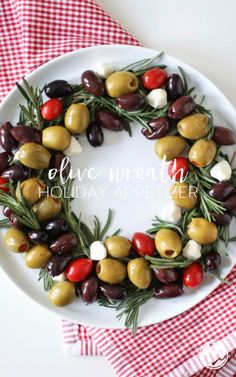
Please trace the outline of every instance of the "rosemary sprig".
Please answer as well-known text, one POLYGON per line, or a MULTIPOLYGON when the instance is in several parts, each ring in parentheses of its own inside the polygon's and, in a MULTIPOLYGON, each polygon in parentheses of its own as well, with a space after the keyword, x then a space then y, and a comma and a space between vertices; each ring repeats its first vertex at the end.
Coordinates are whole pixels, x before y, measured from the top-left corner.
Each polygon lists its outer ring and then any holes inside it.
POLYGON ((141 70, 144 70, 151 66, 153 63, 161 59, 164 54, 164 52, 162 52, 158 54, 151 58, 148 58, 142 59, 134 63, 128 65, 122 68, 121 71, 132 71, 136 73, 137 72, 141 70))
POLYGON ((0 220, 0 228, 5 228, 10 226, 8 219, 4 219, 0 220))
POLYGON ((133 293, 129 294, 128 294, 126 298, 120 302, 116 309, 119 313, 118 312, 117 319, 119 320, 124 317, 125 317, 125 326, 132 329, 132 333, 135 334, 137 330, 138 324, 138 319, 140 308, 143 304, 144 304, 153 296, 155 288, 153 287, 152 287, 145 290, 136 289, 133 293))
POLYGON ((180 224, 174 224, 169 222, 163 221, 156 216, 152 222, 152 228, 149 229, 148 228, 147 233, 152 234, 154 234, 161 229, 171 229, 176 231, 183 237, 185 237, 185 235, 181 226, 178 225, 180 224))
MULTIPOLYGON (((96 216, 94 216, 94 227, 91 231, 86 224, 81 221, 81 216, 78 217, 71 209, 71 204, 72 190, 73 180, 67 179, 66 183, 62 185, 59 178, 51 181, 51 185, 59 186, 63 190, 64 194, 61 198, 63 210, 62 215, 67 222, 71 230, 78 236, 79 242, 79 247, 75 250, 74 255, 76 257, 84 255, 88 257, 90 256, 89 248, 92 242, 99 240, 102 241, 105 237, 111 225, 113 218, 112 210, 109 208, 107 219, 105 225, 102 227, 100 222, 96 216)), ((114 234, 118 234, 120 230, 118 229, 114 234)))
POLYGON ((39 274, 38 281, 43 280, 43 284, 45 292, 46 291, 48 291, 53 287, 54 283, 52 276, 43 268, 41 268, 39 274))
POLYGON ((162 269, 161 268, 165 269, 166 268, 184 268, 188 266, 194 262, 182 256, 180 256, 174 259, 165 259, 163 258, 146 256, 145 259, 146 259, 151 263, 150 266, 153 269, 158 268, 162 269))
POLYGON ((26 100, 27 102, 27 106, 21 105, 20 106, 21 110, 20 117, 19 121, 27 125, 30 125, 38 129, 42 129, 43 127, 44 122, 41 113, 41 107, 43 103, 42 94, 42 90, 41 90, 36 87, 35 90, 23 77, 22 82, 23 80, 23 86, 18 83, 16 83, 16 85, 18 89, 26 100))
POLYGON ((34 212, 32 210, 28 205, 21 195, 19 200, 16 199, 10 195, 2 191, 0 191, 0 205, 10 207, 13 211, 21 223, 22 223, 30 228, 35 229, 40 229, 40 226, 38 221, 35 216, 34 212))
MULTIPOLYGON (((168 112, 169 104, 161 109, 154 109, 149 106, 144 110, 132 111, 128 111, 124 110, 117 106, 114 100, 110 98, 106 97, 96 97, 87 92, 81 87, 77 92, 74 93, 73 103, 82 102, 90 106, 92 103, 94 111, 95 110, 102 107, 110 110, 116 113, 128 122, 132 122, 142 127, 149 128, 147 123, 150 119, 158 117, 162 117, 166 116, 167 112, 168 112)), ((131 128, 127 127, 127 130, 130 134, 130 129, 131 128)))
POLYGON ((216 181, 210 176, 209 171, 210 167, 204 168, 197 168, 191 164, 191 171, 186 181, 190 184, 196 187, 199 199, 199 208, 205 218, 210 221, 214 220, 214 216, 211 214, 214 212, 219 214, 223 214, 226 210, 223 203, 215 199, 208 194, 209 190, 216 181))

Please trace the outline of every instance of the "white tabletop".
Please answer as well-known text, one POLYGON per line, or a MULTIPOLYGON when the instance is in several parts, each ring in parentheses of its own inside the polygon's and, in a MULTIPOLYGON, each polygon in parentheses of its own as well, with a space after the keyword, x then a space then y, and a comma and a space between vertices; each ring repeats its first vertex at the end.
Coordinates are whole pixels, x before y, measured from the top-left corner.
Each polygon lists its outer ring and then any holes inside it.
MULTIPOLYGON (((197 0, 121 0, 117 1, 107 0, 96 1, 106 10, 145 46, 165 51, 194 66, 214 82, 226 95, 235 106, 236 104, 235 78, 236 74, 236 52, 235 48, 236 38, 235 22, 236 4, 234 0, 197 0)), ((0 376, 5 377, 44 377, 52 376, 63 377, 67 376, 74 377, 82 376, 91 377, 113 377, 115 373, 103 357, 72 357, 64 355, 62 345, 59 320, 51 314, 43 310, 23 295, 0 271, 0 332, 1 336, 0 355, 0 376)))

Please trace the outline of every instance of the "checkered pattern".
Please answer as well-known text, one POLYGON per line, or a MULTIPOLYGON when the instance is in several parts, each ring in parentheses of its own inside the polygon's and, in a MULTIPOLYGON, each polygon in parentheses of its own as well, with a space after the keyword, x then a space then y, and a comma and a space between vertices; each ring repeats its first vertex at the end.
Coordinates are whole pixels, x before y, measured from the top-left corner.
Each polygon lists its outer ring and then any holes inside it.
POLYGON ((1 22, 0 31, 1 35, 0 42, 1 51, 0 56, 0 101, 11 90, 15 82, 40 65, 51 59, 70 51, 85 47, 101 44, 127 44, 138 45, 139 43, 109 16, 95 3, 91 0, 0 0, 0 6, 1 22))
MULTIPOLYGON (((236 346, 235 302, 236 290, 235 284, 230 286, 222 285, 203 301, 192 309, 177 317, 159 324, 139 329, 137 334, 134 338, 129 330, 96 329, 63 320, 62 325, 65 347, 68 353, 75 355, 98 355, 102 353, 112 365, 118 376, 123 377, 187 377, 193 375, 197 377, 235 377, 236 363, 236 356, 234 350, 236 346), (222 342, 230 354, 229 362, 221 369, 214 371, 204 368, 199 357, 199 348, 210 340, 217 340, 222 342)), ((76 49, 99 44, 107 44, 114 43, 138 45, 138 41, 131 36, 96 4, 91 0, 1 0, 0 5, 1 15, 0 44, 1 48, 0 61, 0 99, 4 97, 14 85, 14 82, 46 61, 62 54, 76 49)), ((233 281, 236 277, 236 267, 229 276, 229 280, 233 281)), ((168 299, 166 305, 168 311, 168 299)))

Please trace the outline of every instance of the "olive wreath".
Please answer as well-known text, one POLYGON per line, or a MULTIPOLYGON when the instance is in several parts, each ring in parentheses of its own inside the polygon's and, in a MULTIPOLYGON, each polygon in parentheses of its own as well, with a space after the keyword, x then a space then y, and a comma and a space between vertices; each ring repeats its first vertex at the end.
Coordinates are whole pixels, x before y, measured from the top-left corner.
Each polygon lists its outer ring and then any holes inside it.
POLYGON ((73 85, 63 80, 56 80, 46 85, 41 89, 32 87, 25 79, 16 85, 27 103, 20 105, 19 123, 14 127, 8 121, 0 128, 0 142, 4 150, 0 155, 1 169, 0 203, 4 208, 3 212, 6 218, 0 221, 0 227, 10 227, 4 236, 5 244, 11 251, 27 253, 25 259, 27 267, 40 269, 39 277, 53 304, 60 305, 70 304, 78 295, 86 302, 97 301, 99 305, 116 308, 118 319, 125 317, 125 326, 136 332, 140 306, 153 297, 158 298, 174 297, 183 293, 183 278, 192 280, 188 269, 195 267, 193 276, 208 272, 228 284, 218 273, 222 255, 227 255, 222 243, 227 247, 236 237, 229 237, 230 222, 236 213, 236 196, 234 192, 236 185, 236 169, 232 168, 231 178, 226 182, 218 182, 211 174, 212 167, 223 158, 231 167, 234 161, 220 151, 221 145, 231 145, 235 142, 232 132, 227 128, 215 127, 212 112, 203 106, 205 96, 198 100, 194 87, 189 88, 186 74, 180 66, 178 74, 166 75, 166 65, 156 63, 163 57, 163 53, 151 58, 143 59, 127 66, 103 79, 93 71, 83 72, 81 85, 73 85), (155 245, 154 250, 147 250, 134 239, 132 243, 120 235, 120 230, 107 237, 112 220, 112 212, 109 208, 106 224, 102 225, 95 215, 92 230, 71 209, 71 192, 73 181, 69 176, 70 166, 60 169, 66 155, 61 151, 67 148, 72 138, 76 144, 78 134, 86 131, 88 141, 94 148, 103 145, 103 128, 115 131, 125 130, 132 137, 131 122, 141 126, 141 131, 147 139, 156 140, 155 149, 157 156, 172 161, 172 169, 179 155, 183 153, 187 145, 190 149, 187 174, 182 182, 172 171, 175 181, 171 194, 174 202, 184 210, 180 220, 176 223, 155 217, 149 230, 142 237, 155 245), (190 239, 201 244, 201 256, 195 260, 180 254, 190 239), (164 87, 167 94, 167 102, 160 108, 152 105, 152 97, 155 90, 164 87), (188 194, 189 205, 182 205, 178 190, 184 187, 188 192, 191 185, 197 187, 197 197, 193 198, 188 194), (193 228, 196 223, 206 229, 210 228, 210 239, 204 242, 195 237, 193 228), (162 83, 151 91, 144 79, 150 72, 161 75, 162 83), (207 151, 204 163, 199 166, 192 156, 199 142, 207 151), (115 74, 119 84, 124 79, 132 81, 125 93, 116 93, 112 81, 115 74), (168 139, 168 144, 181 139, 182 145, 179 151, 168 156, 163 144, 168 139), (65 195, 59 199, 41 194, 45 189, 55 186, 64 190, 65 195), (102 260, 90 260, 91 247, 96 244, 103 248, 104 256, 102 260), (120 275, 114 279, 104 278, 101 272, 105 265, 110 272, 114 262, 120 275), (83 108, 83 120, 75 125, 70 111, 78 112, 78 105, 83 108), (172 237, 176 237, 180 246, 177 252, 166 253, 171 244, 172 237), (199 118, 204 123, 197 137, 188 136, 193 127, 198 127, 199 118), (51 110, 59 112, 56 116, 47 113, 47 103, 54 100, 51 110), (74 277, 70 273, 77 262, 81 276, 74 277), (55 147, 55 127, 63 146, 55 147), (115 243, 118 239, 122 246, 122 255, 117 255, 115 243), (56 173, 53 179, 49 179, 48 173, 52 168, 56 173), (164 233, 167 237, 164 251, 161 242, 164 233), (57 282, 55 278, 65 272, 64 280, 57 282), (137 267, 139 279, 131 273, 137 267), (50 98, 44 104, 43 93, 50 98), (143 273, 146 277, 141 283, 143 273), (60 179, 64 175, 65 183, 60 179))

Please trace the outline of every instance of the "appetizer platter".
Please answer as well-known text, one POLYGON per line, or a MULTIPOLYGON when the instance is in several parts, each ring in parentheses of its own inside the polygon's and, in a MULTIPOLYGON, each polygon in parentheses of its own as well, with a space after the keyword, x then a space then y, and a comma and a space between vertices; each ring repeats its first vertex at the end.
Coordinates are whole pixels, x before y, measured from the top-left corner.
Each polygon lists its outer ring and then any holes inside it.
POLYGON ((235 263, 235 250, 234 217, 236 213, 235 130, 232 123, 236 113, 225 97, 206 78, 185 64, 163 54, 144 48, 125 46, 99 46, 71 53, 46 64, 21 81, 3 102, 0 109, 0 142, 2 149, 0 156, 0 203, 3 207, 3 217, 0 223, 2 229, 1 264, 4 270, 17 285, 34 300, 63 316, 85 324, 104 327, 129 327, 135 332, 138 326, 159 322, 187 310, 209 294, 220 282, 229 283, 225 277, 235 263), (130 137, 138 142, 140 153, 150 151, 158 166, 165 164, 170 185, 169 198, 158 206, 158 200, 148 226, 143 222, 141 230, 132 227, 132 213, 127 213, 122 224, 117 222, 119 208, 105 208, 106 200, 98 204, 103 215, 93 213, 86 222, 85 207, 71 194, 76 180, 72 174, 74 166, 90 167, 89 157, 84 163, 82 155, 91 156, 96 149, 96 160, 100 167, 109 163, 109 156, 99 153, 123 138, 122 146, 129 143, 130 137))

